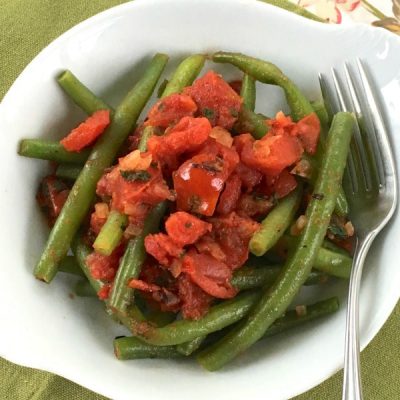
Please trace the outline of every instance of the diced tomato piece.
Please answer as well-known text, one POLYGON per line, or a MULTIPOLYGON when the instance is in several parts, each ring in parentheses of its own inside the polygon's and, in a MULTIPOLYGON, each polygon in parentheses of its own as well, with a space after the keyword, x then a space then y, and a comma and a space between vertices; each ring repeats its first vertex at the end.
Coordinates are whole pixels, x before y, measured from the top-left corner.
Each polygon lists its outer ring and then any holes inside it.
POLYGON ((241 162, 236 166, 235 172, 239 176, 243 186, 247 189, 248 192, 251 192, 254 188, 256 186, 261 182, 263 175, 258 171, 254 169, 247 166, 241 162))
POLYGON ((147 152, 143 153, 138 150, 135 150, 120 158, 119 157, 118 164, 121 170, 138 171, 142 171, 147 170, 151 166, 152 162, 152 155, 147 152))
POLYGON ((191 280, 207 293, 216 298, 230 298, 235 296, 237 292, 230 283, 232 276, 232 270, 227 265, 222 262, 217 260, 211 256, 206 254, 199 254, 194 251, 192 251, 184 256, 182 270, 189 276, 191 280))
POLYGON ((179 258, 183 253, 182 248, 175 243, 169 236, 163 233, 159 233, 157 234, 151 234, 146 236, 145 241, 145 246, 146 252, 154 257, 161 264, 165 266, 169 266, 174 258, 179 258))
POLYGON ((207 139, 211 130, 211 126, 209 122, 206 118, 200 118, 184 117, 172 128, 166 131, 165 135, 161 136, 152 136, 148 142, 148 149, 155 159, 159 160, 161 162, 165 162, 165 157, 168 161, 172 154, 175 157, 183 153, 191 151, 196 151, 207 139))
POLYGON ((286 196, 297 187, 297 182, 294 176, 286 169, 284 169, 278 177, 273 186, 273 189, 275 194, 278 199, 282 198, 286 196))
POLYGON ((311 113, 297 122, 298 131, 297 135, 301 142, 306 152, 311 154, 315 154, 317 147, 319 139, 320 131, 320 122, 318 117, 315 113, 311 113))
POLYGON ((187 274, 183 273, 178 277, 178 284, 179 296, 182 302, 181 309, 182 315, 184 319, 191 319, 195 320, 199 319, 204 316, 207 312, 211 303, 213 298, 198 286, 191 281, 187 274))
POLYGON ((91 230, 97 235, 108 218, 109 210, 107 203, 96 203, 95 206, 95 211, 91 214, 90 225, 91 230))
POLYGON ((239 155, 240 154, 241 154, 243 150, 244 147, 248 144, 252 144, 256 141, 255 140, 249 133, 243 133, 245 134, 241 134, 234 137, 234 146, 239 155))
POLYGON ((286 116, 281 110, 276 115, 275 119, 271 119, 267 120, 267 123, 270 127, 269 135, 277 136, 286 135, 290 135, 297 136, 297 126, 295 122, 293 122, 290 116, 286 116))
POLYGON ((230 133, 230 132, 223 128, 218 126, 215 126, 211 131, 209 136, 212 138, 216 140, 216 142, 221 144, 224 146, 228 147, 232 147, 233 141, 233 139, 230 133))
POLYGON ((255 193, 246 193, 241 196, 238 203, 236 211, 240 216, 245 217, 252 217, 265 216, 272 208, 274 204, 270 197, 261 194, 255 193))
POLYGON ((208 254, 220 261, 225 262, 227 257, 223 250, 222 249, 219 243, 217 242, 212 234, 207 234, 202 237, 199 241, 195 243, 195 246, 199 253, 208 254))
POLYGON ((211 218, 209 221, 213 224, 213 229, 212 233, 215 240, 219 245, 226 256, 224 262, 233 269, 235 269, 243 265, 248 257, 248 244, 253 233, 259 229, 259 223, 256 222, 249 218, 242 217, 233 212, 226 216, 215 218, 211 218))
POLYGON ((180 246, 182 247, 186 245, 195 243, 198 239, 206 233, 211 231, 212 225, 192 215, 182 211, 178 211, 170 215, 165 224, 166 231, 171 239, 180 246))
POLYGON ((234 173, 228 179, 225 185, 225 187, 220 197, 219 202, 217 208, 217 212, 221 214, 228 214, 234 210, 240 197, 241 193, 241 185, 242 185, 240 177, 234 173))
POLYGON ((109 298, 109 296, 111 289, 111 284, 106 283, 106 284, 103 285, 101 289, 97 292, 97 296, 98 296, 100 300, 105 300, 109 298))
POLYGON ((43 211, 47 218, 49 225, 52 226, 55 222, 63 207, 68 197, 70 191, 68 186, 61 180, 54 176, 48 176, 43 178, 40 184, 36 197, 38 203, 42 211, 43 211))
POLYGON ((98 279, 108 281, 112 281, 114 278, 117 270, 119 266, 119 261, 124 251, 124 246, 120 245, 115 249, 111 255, 107 256, 101 254, 96 252, 91 253, 86 259, 86 262, 89 267, 91 275, 94 279, 98 279))
POLYGON ((192 97, 196 103, 201 114, 209 119, 213 126, 220 126, 227 129, 231 128, 237 119, 242 102, 241 98, 222 77, 213 71, 210 71, 202 77, 196 80, 193 85, 184 89, 184 93, 192 97))
POLYGON ((144 125, 156 126, 165 128, 177 122, 182 118, 186 116, 193 116, 197 109, 196 103, 189 96, 182 94, 178 94, 176 93, 161 99, 152 107, 148 114, 148 119, 144 125))
POLYGON ((159 291, 161 288, 157 285, 145 282, 145 281, 138 279, 131 279, 128 284, 129 287, 135 289, 151 293, 157 291, 159 291))
POLYGON ((173 175, 174 188, 177 194, 177 206, 179 210, 187 211, 209 216, 213 215, 218 199, 227 178, 227 172, 224 166, 224 162, 222 158, 206 154, 199 154, 181 165, 180 167, 173 175))
POLYGON ((251 168, 254 168, 268 176, 274 177, 280 174, 282 170, 298 161, 303 153, 303 149, 298 139, 295 137, 287 135, 277 136, 266 135, 262 140, 256 140, 253 144, 247 143, 243 148, 241 155, 242 162, 251 168))
POLYGON ((84 148, 92 144, 104 131, 110 122, 110 110, 99 110, 94 113, 76 128, 71 131, 65 138, 61 140, 60 144, 61 143, 67 151, 71 151, 78 152, 84 148))

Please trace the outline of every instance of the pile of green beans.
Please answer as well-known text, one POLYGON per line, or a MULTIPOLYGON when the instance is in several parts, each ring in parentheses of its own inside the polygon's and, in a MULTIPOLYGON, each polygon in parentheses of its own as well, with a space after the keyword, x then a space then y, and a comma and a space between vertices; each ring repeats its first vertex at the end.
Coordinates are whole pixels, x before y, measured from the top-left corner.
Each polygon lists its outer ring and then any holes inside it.
MULTIPOLYGON (((123 360, 146 358, 179 358, 195 354, 199 363, 208 370, 213 371, 222 367, 258 340, 274 335, 336 311, 339 306, 337 297, 301 307, 302 312, 287 309, 303 285, 319 285, 331 278, 349 279, 352 262, 351 255, 324 239, 332 214, 346 215, 348 206, 341 186, 353 125, 353 116, 347 113, 337 113, 331 122, 323 103, 311 103, 294 83, 274 64, 237 53, 217 52, 211 58, 214 62, 232 64, 243 72, 241 95, 243 101, 234 132, 249 132, 257 139, 264 137, 269 129, 265 116, 256 113, 256 82, 278 85, 283 89, 295 122, 315 111, 324 131, 330 127, 326 142, 319 146, 317 156, 308 159, 315 169, 309 182, 298 180, 297 188, 278 202, 268 215, 261 221, 260 228, 251 238, 248 249, 258 260, 255 267, 251 261, 235 271, 230 283, 239 292, 234 298, 213 303, 206 315, 197 320, 176 319, 175 314, 150 311, 143 307, 143 298, 128 286, 129 280, 138 278, 147 256, 144 244, 147 235, 157 232, 168 208, 167 202, 161 202, 150 211, 140 234, 128 240, 107 300, 103 303, 111 317, 125 325, 133 336, 116 338, 114 342, 114 351, 117 358, 123 360), (314 192, 306 210, 306 224, 299 237, 288 235, 289 227, 302 208, 303 188, 308 185, 314 192), (279 264, 272 264, 267 261, 268 256, 278 254, 279 264)), ((43 253, 35 269, 35 277, 49 284, 58 271, 77 275, 75 293, 82 297, 91 297, 108 288, 103 280, 93 278, 86 258, 94 251, 108 257, 122 241, 125 228, 129 222, 128 217, 112 208, 92 247, 88 246, 80 229, 93 203, 97 183, 106 169, 114 163, 120 148, 131 131, 156 86, 168 60, 166 54, 156 54, 142 77, 115 110, 84 85, 68 70, 58 76, 58 83, 73 102, 89 115, 104 108, 111 111, 111 124, 92 148, 78 153, 66 151, 59 142, 37 139, 28 139, 21 141, 18 153, 23 156, 53 161, 58 164, 55 173, 57 177, 74 182, 67 200, 53 228, 43 253), (67 254, 71 247, 73 256, 67 254)), ((196 54, 187 57, 179 64, 169 80, 164 81, 158 94, 162 98, 180 92, 194 81, 204 66, 207 56, 196 54)), ((147 141, 157 130, 151 126, 145 126, 137 150, 147 152, 147 141)), ((265 1, 283 7, 297 7, 283 0, 265 1)), ((308 18, 317 19, 311 14, 301 12, 308 18)))

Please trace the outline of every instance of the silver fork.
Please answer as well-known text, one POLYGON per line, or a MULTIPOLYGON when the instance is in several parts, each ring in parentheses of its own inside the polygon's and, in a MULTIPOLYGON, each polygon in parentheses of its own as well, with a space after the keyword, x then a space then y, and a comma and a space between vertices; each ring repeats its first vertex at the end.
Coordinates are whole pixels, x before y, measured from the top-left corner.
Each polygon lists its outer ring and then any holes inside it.
POLYGON ((343 69, 346 85, 341 82, 338 72, 333 67, 331 71, 334 90, 329 84, 326 76, 319 75, 320 84, 325 102, 335 111, 349 111, 354 113, 356 120, 346 174, 344 181, 346 193, 350 208, 350 218, 354 226, 356 234, 356 245, 349 287, 345 341, 344 376, 342 400, 363 400, 360 371, 359 316, 359 297, 361 278, 365 259, 372 242, 394 214, 398 199, 398 180, 395 163, 387 131, 366 70, 362 62, 357 58, 358 79, 349 64, 345 63, 343 69))

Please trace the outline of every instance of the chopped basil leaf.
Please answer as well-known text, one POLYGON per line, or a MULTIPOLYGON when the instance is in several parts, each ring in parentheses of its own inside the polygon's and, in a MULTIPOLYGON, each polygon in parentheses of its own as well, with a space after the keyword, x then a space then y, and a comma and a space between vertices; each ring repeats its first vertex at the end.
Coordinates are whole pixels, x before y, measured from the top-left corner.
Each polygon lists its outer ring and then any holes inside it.
POLYGON ((150 173, 148 171, 142 170, 134 171, 126 170, 124 171, 120 171, 121 176, 127 181, 130 182, 138 181, 145 182, 149 181, 151 177, 150 173))

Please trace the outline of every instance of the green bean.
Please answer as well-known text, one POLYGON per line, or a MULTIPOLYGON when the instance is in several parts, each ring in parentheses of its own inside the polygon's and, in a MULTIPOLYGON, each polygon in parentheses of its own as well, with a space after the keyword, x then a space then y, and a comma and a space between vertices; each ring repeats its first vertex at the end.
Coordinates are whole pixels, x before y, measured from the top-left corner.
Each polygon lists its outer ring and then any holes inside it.
POLYGON ((281 317, 276 320, 269 328, 265 333, 263 337, 264 338, 270 337, 283 332, 290 329, 295 328, 305 323, 316 319, 317 318, 336 312, 339 308, 339 301, 337 297, 334 297, 318 302, 314 304, 305 306, 305 313, 300 315, 296 310, 292 310, 288 311, 281 317))
POLYGON ((155 328, 149 325, 144 329, 142 324, 137 325, 133 323, 132 329, 135 335, 145 342, 158 346, 175 345, 190 341, 200 336, 204 336, 210 333, 217 331, 238 321, 246 315, 254 304, 259 298, 259 292, 245 292, 239 294, 233 299, 225 301, 212 307, 204 317, 198 320, 179 320, 161 328, 155 328))
POLYGON ((168 83, 168 80, 166 79, 164 79, 159 86, 157 90, 157 98, 161 98, 162 95, 168 83))
POLYGON ((176 346, 176 350, 181 354, 185 356, 189 356, 190 355, 200 348, 201 344, 202 345, 206 338, 206 336, 200 336, 190 341, 185 343, 179 344, 176 346))
POLYGON ((52 161, 59 163, 63 163, 84 164, 89 156, 90 151, 84 150, 78 153, 76 152, 68 152, 59 142, 41 139, 25 139, 20 142, 18 152, 19 155, 26 157, 52 161))
MULTIPOLYGON (((352 259, 349 255, 342 252, 331 249, 324 248, 324 244, 327 241, 324 241, 320 249, 318 250, 316 258, 314 262, 313 268, 320 271, 332 276, 343 279, 349 279, 350 277, 352 265, 352 259)), ((282 241, 287 243, 289 249, 291 248, 295 248, 298 242, 297 238, 285 234, 282 241)))
POLYGON ((75 181, 79 175, 82 170, 82 167, 78 165, 68 164, 60 164, 57 168, 55 173, 57 177, 64 179, 75 181))
POLYGON ((322 246, 323 247, 336 253, 338 253, 349 256, 349 252, 343 248, 337 245, 331 241, 327 239, 325 239, 322 246))
POLYGON ((146 219, 142 233, 129 241, 115 278, 113 286, 110 295, 109 305, 112 310, 117 310, 120 314, 125 314, 128 306, 131 302, 134 290, 128 286, 128 281, 138 277, 142 266, 146 258, 146 254, 144 246, 144 240, 147 235, 154 232, 158 229, 161 220, 166 210, 166 202, 162 202, 155 207, 149 214, 146 219))
POLYGON ((250 75, 246 74, 244 74, 242 82, 241 90, 240 94, 243 100, 243 106, 247 109, 253 112, 254 112, 256 99, 256 85, 255 81, 250 75))
POLYGON ((318 22, 325 23, 328 21, 324 19, 323 19, 300 6, 291 2, 288 0, 259 0, 259 1, 273 5, 304 17, 318 22))
POLYGON ((237 67, 247 74, 251 76, 255 79, 261 82, 280 86, 284 90, 287 101, 291 109, 291 113, 294 120, 297 121, 314 112, 313 108, 307 98, 303 95, 299 89, 278 67, 271 63, 237 53, 221 52, 217 52, 212 57, 213 61, 219 63, 229 63, 237 67))
POLYGON ((330 120, 327 109, 326 110, 325 103, 322 101, 315 101, 311 103, 314 111, 317 115, 319 119, 321 124, 322 130, 328 129, 330 124, 330 120))
POLYGON ((75 256, 66 256, 65 258, 60 261, 59 267, 59 271, 62 272, 71 274, 79 276, 85 276, 82 271, 78 264, 76 259, 75 256))
POLYGON ((162 94, 161 98, 168 96, 175 93, 180 93, 186 86, 190 86, 199 74, 203 67, 206 59, 204 55, 199 54, 195 54, 188 57, 183 60, 178 66, 175 71, 173 75, 167 84, 162 94))
MULTIPOLYGON (((231 280, 231 284, 239 291, 251 289, 260 288, 264 286, 271 286, 277 279, 282 269, 280 266, 266 267, 255 268, 253 267, 245 266, 236 270, 231 280)), ((327 281, 327 275, 317 271, 313 271, 306 280, 305 285, 314 285, 323 283, 327 281)))
POLYGON ((346 197, 343 187, 341 187, 338 194, 336 202, 336 206, 335 211, 337 215, 344 217, 348 215, 349 211, 349 206, 346 197))
POLYGON ((93 288, 87 280, 82 279, 76 283, 73 290, 76 295, 80 297, 97 297, 97 295, 93 288))
POLYGON ((263 336, 266 331, 285 311, 306 280, 310 272, 323 241, 334 209, 336 197, 340 186, 346 162, 353 126, 353 114, 340 112, 334 117, 328 140, 326 152, 314 190, 314 194, 306 210, 307 223, 299 239, 297 247, 285 264, 283 271, 272 287, 264 290, 262 297, 249 314, 239 326, 222 339, 210 350, 202 355, 200 362, 203 367, 209 370, 217 370, 244 351, 263 336))
POLYGON ((112 107, 99 98, 93 93, 82 83, 78 79, 70 70, 65 70, 58 78, 58 83, 74 102, 88 114, 90 115, 99 110, 106 110, 104 109, 112 110, 112 107))
POLYGON ((174 346, 156 346, 145 343, 134 337, 123 337, 114 339, 114 352, 116 356, 119 360, 144 359, 145 358, 177 358, 182 357, 182 354, 178 352, 174 346))
POLYGON ((94 146, 89 158, 74 185, 62 210, 51 232, 43 253, 35 270, 35 277, 48 283, 53 279, 57 271, 58 262, 66 255, 73 238, 88 211, 94 197, 97 182, 107 167, 111 165, 118 150, 130 132, 152 92, 169 58, 162 54, 157 54, 153 59, 143 77, 127 95, 118 108, 110 125, 94 146))
POLYGON ((154 132, 154 127, 150 126, 148 126, 144 128, 143 132, 138 145, 138 150, 141 152, 146 152, 147 150, 147 143, 150 137, 153 136, 154 132))
POLYGON ((260 139, 266 135, 269 131, 269 127, 266 123, 264 118, 258 114, 255 113, 247 108, 242 106, 238 116, 238 120, 234 128, 239 133, 251 133, 255 139, 260 139))
POLYGON ((86 259, 92 251, 90 247, 85 244, 80 234, 78 234, 72 242, 72 249, 79 266, 86 277, 90 285, 93 289, 96 294, 98 293, 100 289, 104 286, 104 282, 98 279, 93 278, 92 273, 91 275, 90 269, 86 262, 86 259))
POLYGON ((291 223, 298 208, 302 197, 302 185, 299 184, 295 190, 279 202, 272 210, 262 222, 259 230, 254 233, 249 243, 249 248, 251 252, 257 256, 261 256, 264 254, 275 245, 291 223))
POLYGON ((122 214, 115 210, 112 210, 109 215, 105 223, 102 227, 94 243, 93 244, 93 248, 99 253, 104 255, 109 256, 119 244, 122 238, 124 230, 127 226, 128 220, 127 216, 122 214))

